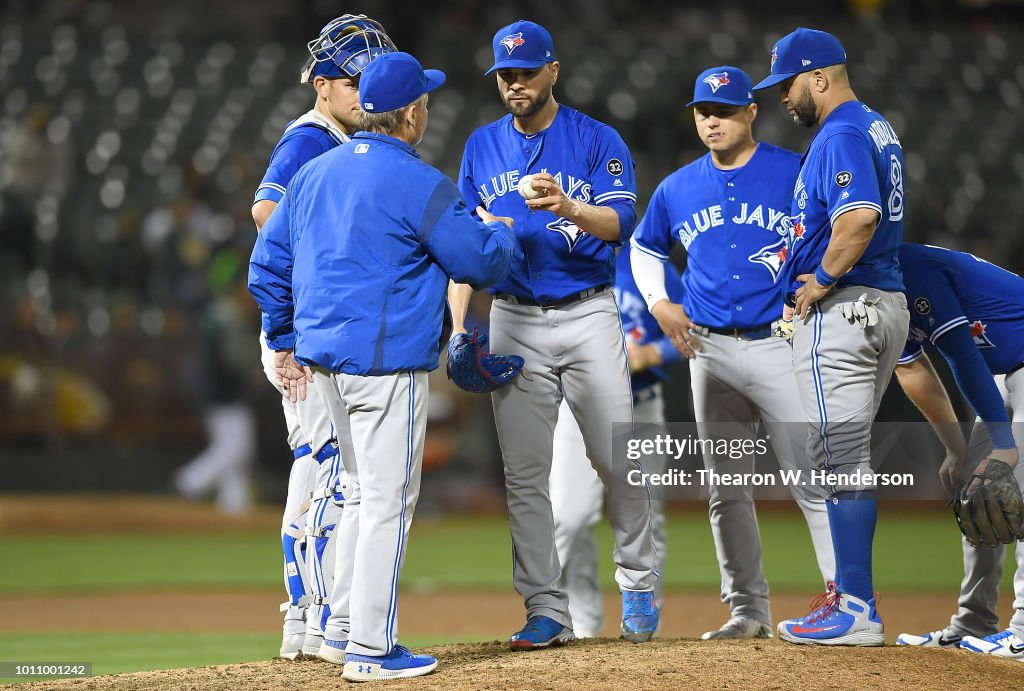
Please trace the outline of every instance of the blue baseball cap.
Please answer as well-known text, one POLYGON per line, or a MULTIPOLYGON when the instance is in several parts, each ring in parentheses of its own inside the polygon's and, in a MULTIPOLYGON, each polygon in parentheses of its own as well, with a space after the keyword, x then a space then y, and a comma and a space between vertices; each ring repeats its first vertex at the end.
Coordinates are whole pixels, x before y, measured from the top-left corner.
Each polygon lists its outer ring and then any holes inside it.
POLYGON ((733 66, 727 65, 708 69, 701 73, 695 81, 693 100, 685 106, 691 107, 699 103, 719 103, 736 106, 745 106, 754 102, 751 78, 742 70, 733 66))
POLYGON ((846 54, 844 48, 836 37, 826 32, 801 27, 780 39, 772 49, 770 75, 754 86, 754 90, 769 88, 801 73, 846 62, 846 54))
POLYGON ((364 110, 371 113, 381 113, 399 109, 412 103, 421 96, 441 86, 447 78, 442 71, 432 69, 424 70, 416 58, 406 52, 392 52, 383 54, 370 62, 363 70, 359 86, 361 106, 364 110))
POLYGON ((521 68, 528 69, 537 68, 556 60, 551 36, 545 28, 533 22, 525 20, 519 20, 495 32, 492 44, 495 63, 484 75, 488 75, 499 69, 521 68))

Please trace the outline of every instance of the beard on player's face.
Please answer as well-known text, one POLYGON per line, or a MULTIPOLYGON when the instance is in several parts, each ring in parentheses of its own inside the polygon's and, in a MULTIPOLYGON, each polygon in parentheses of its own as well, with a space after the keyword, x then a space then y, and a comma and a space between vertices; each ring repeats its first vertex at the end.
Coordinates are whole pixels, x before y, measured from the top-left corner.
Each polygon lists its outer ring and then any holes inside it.
POLYGON ((809 88, 805 87, 804 89, 795 100, 791 98, 790 107, 793 112, 793 118, 795 123, 801 126, 808 127, 814 127, 817 123, 817 117, 816 106, 814 102, 809 88))
POLYGON ((517 92, 514 96, 526 100, 521 100, 514 103, 510 101, 510 96, 506 93, 502 93, 501 96, 505 107, 508 113, 518 118, 527 118, 536 114, 545 106, 552 96, 552 86, 550 85, 538 91, 536 97, 531 97, 522 92, 517 92))

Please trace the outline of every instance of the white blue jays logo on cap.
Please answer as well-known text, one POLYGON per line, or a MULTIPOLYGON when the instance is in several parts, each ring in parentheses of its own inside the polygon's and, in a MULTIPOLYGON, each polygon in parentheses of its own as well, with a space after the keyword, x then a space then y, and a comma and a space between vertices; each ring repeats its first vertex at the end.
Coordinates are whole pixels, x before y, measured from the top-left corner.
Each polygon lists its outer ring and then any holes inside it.
POLYGON ((730 83, 730 82, 727 70, 722 72, 714 73, 709 75, 703 79, 703 83, 707 84, 711 87, 712 93, 717 93, 717 90, 722 86, 730 83))
POLYGON ((518 47, 522 45, 526 42, 521 31, 515 34, 511 34, 501 39, 499 43, 505 47, 510 55, 518 47))

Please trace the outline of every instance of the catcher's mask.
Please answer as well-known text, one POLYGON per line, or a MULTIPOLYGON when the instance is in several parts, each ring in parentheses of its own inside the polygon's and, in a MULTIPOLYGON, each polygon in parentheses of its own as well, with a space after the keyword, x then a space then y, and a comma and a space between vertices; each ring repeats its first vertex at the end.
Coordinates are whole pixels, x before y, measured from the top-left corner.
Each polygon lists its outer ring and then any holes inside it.
POLYGON ((333 20, 322 29, 318 37, 307 44, 310 56, 302 70, 300 78, 300 83, 310 83, 318 76, 333 78, 358 76, 370 61, 379 55, 398 50, 380 23, 363 15, 346 14, 333 20))

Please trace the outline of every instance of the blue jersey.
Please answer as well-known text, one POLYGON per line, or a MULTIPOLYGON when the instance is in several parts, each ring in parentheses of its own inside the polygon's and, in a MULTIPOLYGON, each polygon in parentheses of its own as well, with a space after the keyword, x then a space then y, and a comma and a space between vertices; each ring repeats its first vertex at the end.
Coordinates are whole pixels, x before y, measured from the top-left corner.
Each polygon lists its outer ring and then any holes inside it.
POLYGON ((743 167, 724 171, 716 167, 708 154, 672 173, 658 186, 632 240, 637 250, 665 261, 674 242, 680 240, 687 252, 687 265, 683 277, 686 293, 683 305, 690 318, 699 325, 720 328, 749 328, 768 324, 779 317, 782 310, 782 285, 776 282, 785 261, 789 226, 787 222, 793 187, 800 167, 800 154, 760 142, 753 156, 743 167))
POLYGON ((903 271, 910 316, 910 337, 900 362, 908 362, 920 356, 925 345, 936 346, 942 337, 961 325, 967 326, 975 344, 993 374, 1005 373, 1024 362, 1024 278, 969 254, 930 246, 906 244, 900 248, 900 260, 903 271))
MULTIPOLYGON (((653 344, 660 350, 662 361, 662 366, 653 367, 633 375, 631 384, 634 397, 639 392, 669 377, 666 367, 681 360, 681 354, 662 331, 656 319, 651 315, 634 279, 630 261, 631 254, 627 248, 620 252, 616 261, 616 281, 613 288, 623 330, 627 341, 640 345, 653 344)), ((673 265, 667 264, 665 268, 665 288, 670 301, 678 304, 683 300, 685 292, 679 273, 673 265)))
POLYGON ((784 266, 784 284, 787 294, 796 292, 798 275, 816 273, 832 235, 832 225, 842 213, 861 208, 873 209, 880 214, 880 220, 864 253, 851 270, 837 281, 837 287, 856 285, 897 292, 904 289, 897 255, 903 232, 904 200, 903 155, 898 137, 884 118, 861 102, 852 101, 841 104, 827 116, 805 155, 792 200, 788 258, 784 266))
POLYGON ((249 290, 264 313, 268 346, 275 350, 293 349, 301 362, 348 374, 378 375, 410 370, 434 370, 437 366, 448 277, 460 283, 489 284, 505 279, 514 249, 512 231, 499 221, 486 226, 470 214, 453 181, 422 161, 413 148, 399 139, 361 131, 349 142, 307 164, 295 176, 289 190, 258 236, 250 263, 249 290))
POLYGON ((288 125, 282 137, 274 149, 264 177, 256 191, 254 203, 263 200, 279 203, 295 174, 304 164, 348 140, 348 138, 337 126, 315 110, 311 110, 288 125))
POLYGON ((494 215, 514 218, 515 237, 520 248, 508 278, 491 290, 546 303, 601 285, 614 283, 615 246, 630 239, 635 223, 636 186, 632 159, 621 137, 612 128, 561 104, 551 125, 543 131, 529 136, 515 129, 511 115, 477 129, 467 141, 459 175, 459 187, 470 208, 481 205, 494 215), (612 207, 620 216, 620 243, 608 243, 584 232, 574 224, 547 211, 531 212, 516 189, 522 175, 550 172, 568 197, 588 204, 612 207))

